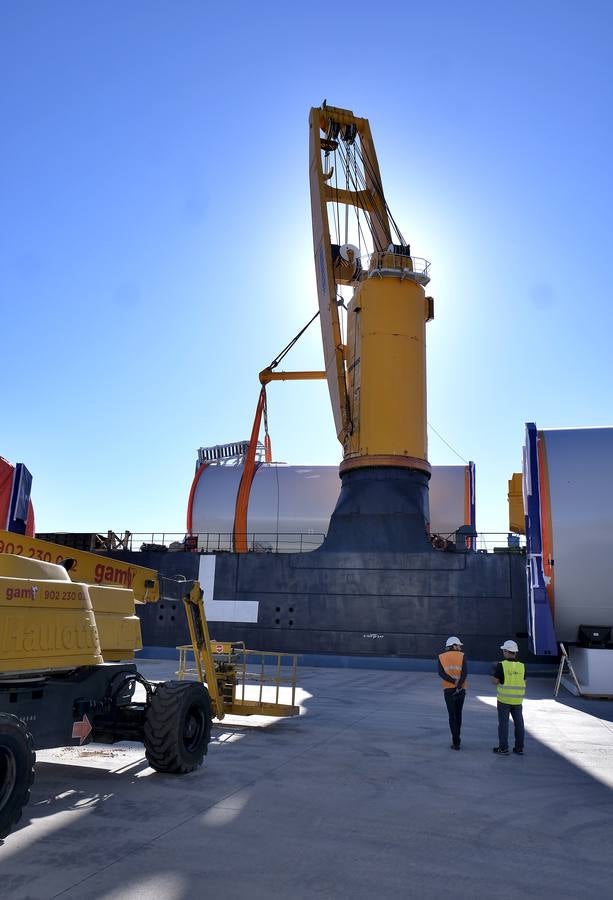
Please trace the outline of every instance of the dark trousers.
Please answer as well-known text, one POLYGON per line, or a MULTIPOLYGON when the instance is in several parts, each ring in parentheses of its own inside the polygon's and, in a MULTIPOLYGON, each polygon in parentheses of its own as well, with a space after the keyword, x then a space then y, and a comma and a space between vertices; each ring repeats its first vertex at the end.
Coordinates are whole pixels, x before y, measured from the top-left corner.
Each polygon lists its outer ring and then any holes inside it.
POLYGON ((520 750, 524 750, 524 737, 525 733, 522 708, 522 704, 507 704, 497 701, 499 749, 508 749, 509 714, 512 717, 514 725, 515 741, 515 749, 520 750))
POLYGON ((454 746, 459 746, 461 742, 460 736, 462 721, 462 712, 465 696, 465 690, 456 691, 455 689, 444 689, 445 702, 447 707, 449 719, 449 725, 454 746))

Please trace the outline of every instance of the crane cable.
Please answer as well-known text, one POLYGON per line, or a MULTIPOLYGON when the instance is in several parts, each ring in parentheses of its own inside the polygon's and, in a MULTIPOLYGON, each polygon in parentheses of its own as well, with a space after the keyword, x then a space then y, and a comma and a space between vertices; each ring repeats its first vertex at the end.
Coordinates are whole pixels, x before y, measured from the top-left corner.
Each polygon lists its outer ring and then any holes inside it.
MULTIPOLYGON (((374 243, 374 235, 367 209, 360 195, 360 189, 365 187, 364 181, 360 182, 361 173, 359 171, 357 165, 357 160, 354 155, 354 162, 353 173, 350 166, 346 166, 347 179, 346 184, 349 190, 353 189, 357 193, 356 204, 352 205, 356 213, 357 225, 359 238, 364 239, 364 243, 366 244, 359 217, 360 210, 364 213, 364 217, 370 231, 374 243)), ((342 149, 341 151, 341 157, 344 163, 347 158, 342 156, 342 149)))
POLYGON ((377 174, 373 163, 368 155, 368 153, 364 147, 360 147, 360 155, 364 169, 369 175, 375 187, 376 192, 382 202, 394 230, 401 244, 406 245, 406 242, 392 214, 389 206, 385 198, 382 185, 380 179, 377 174))
POLYGON ((469 461, 462 456, 434 427, 428 420, 427 424, 428 428, 432 430, 447 447, 460 459, 469 466, 469 461))
MULTIPOLYGON (((352 205, 356 216, 359 256, 362 256, 362 242, 367 253, 368 245, 359 215, 360 209, 364 214, 364 219, 371 235, 371 242, 374 246, 374 230, 370 218, 374 213, 384 230, 389 229, 389 223, 383 221, 380 212, 380 207, 385 201, 370 214, 360 194, 360 188, 368 190, 365 179, 358 166, 358 156, 362 159, 360 152, 356 145, 354 133, 353 139, 348 139, 341 135, 334 152, 334 189, 336 196, 332 201, 332 219, 337 245, 341 244, 340 204, 338 198, 338 176, 339 168, 337 154, 338 150, 345 178, 345 189, 354 189, 358 195, 356 204, 352 205), (353 155, 350 148, 354 146, 353 155)), ((345 414, 347 425, 348 435, 355 433, 349 387, 345 376, 344 385, 345 414)), ((345 204, 345 244, 349 239, 349 204, 345 204)), ((335 279, 337 304, 346 309, 344 298, 335 279)), ((343 319, 339 314, 339 323, 341 330, 341 342, 346 342, 343 333, 343 319)), ((338 136, 338 130, 328 136, 335 140, 338 136)), ((353 340, 357 342, 357 323, 353 340)), ((380 190, 379 181, 373 178, 374 183, 380 190)))
POLYGON ((293 347, 310 326, 320 314, 319 309, 301 330, 272 361, 268 368, 274 370, 293 347))
MULTIPOLYGON (((366 150, 360 141, 359 145, 354 144, 354 159, 359 158, 362 165, 362 172, 357 165, 357 159, 353 169, 352 186, 357 193, 364 191, 374 194, 380 200, 380 206, 370 212, 370 216, 374 216, 384 230, 391 226, 401 244, 406 246, 406 242, 392 214, 383 192, 382 184, 374 166, 366 150), (368 186, 366 175, 370 177, 373 186, 368 186), (381 206, 385 211, 388 221, 380 212, 381 206)), ((343 161, 350 156, 349 146, 344 150, 347 156, 343 157, 342 145, 338 146, 343 161)), ((358 205, 354 208, 359 208, 366 213, 367 211, 362 201, 358 199, 358 205)), ((372 237, 374 242, 374 232, 372 226, 369 222, 372 237)))
MULTIPOLYGON (((367 224, 370 231, 373 244, 374 246, 374 231, 371 220, 371 217, 375 216, 384 229, 387 223, 382 221, 378 210, 374 210, 368 211, 365 203, 362 197, 362 192, 368 189, 363 175, 358 168, 357 164, 358 150, 356 150, 354 158, 355 162, 353 170, 347 165, 348 180, 347 185, 348 189, 353 190, 356 194, 356 203, 352 205, 356 211, 360 210, 364 213, 367 224)), ((343 153, 341 149, 341 156, 344 162, 346 158, 343 153)), ((347 147, 346 151, 347 155, 349 151, 347 147)))

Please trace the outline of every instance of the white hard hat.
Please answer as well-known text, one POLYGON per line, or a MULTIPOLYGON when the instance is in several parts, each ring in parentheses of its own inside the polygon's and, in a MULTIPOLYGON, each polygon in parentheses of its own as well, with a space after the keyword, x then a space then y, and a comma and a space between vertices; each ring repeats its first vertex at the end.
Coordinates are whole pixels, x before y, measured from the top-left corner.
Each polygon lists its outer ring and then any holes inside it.
POLYGON ((519 649, 517 643, 512 640, 508 640, 503 643, 500 649, 505 650, 509 652, 517 653, 519 649))
POLYGON ((463 645, 460 639, 456 636, 452 636, 447 639, 445 647, 449 647, 454 645, 458 645, 463 646, 463 645))

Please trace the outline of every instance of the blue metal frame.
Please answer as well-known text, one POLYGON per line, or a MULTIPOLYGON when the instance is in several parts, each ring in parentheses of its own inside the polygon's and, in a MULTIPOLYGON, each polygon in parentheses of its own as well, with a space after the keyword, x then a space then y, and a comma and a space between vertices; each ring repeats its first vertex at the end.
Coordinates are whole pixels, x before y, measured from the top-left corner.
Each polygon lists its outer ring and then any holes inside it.
POLYGON ((15 466, 7 525, 7 530, 13 532, 20 534, 25 534, 27 521, 32 481, 32 475, 24 464, 19 463, 15 466))
POLYGON ((541 521, 540 510, 540 494, 541 490, 537 448, 538 435, 535 423, 526 423, 526 454, 524 474, 524 481, 527 503, 527 507, 525 519, 526 533, 528 625, 531 651, 537 655, 557 655, 558 651, 553 616, 547 592, 543 566, 541 521))

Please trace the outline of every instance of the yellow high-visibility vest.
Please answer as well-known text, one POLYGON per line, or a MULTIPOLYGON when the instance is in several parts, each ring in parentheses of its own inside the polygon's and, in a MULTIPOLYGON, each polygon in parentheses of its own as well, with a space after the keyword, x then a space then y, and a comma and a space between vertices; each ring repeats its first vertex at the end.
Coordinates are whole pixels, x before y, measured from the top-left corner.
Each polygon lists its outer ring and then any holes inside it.
POLYGON ((525 667, 523 663, 515 660, 503 660, 502 664, 504 675, 504 684, 497 684, 497 700, 502 703, 512 705, 518 705, 522 703, 525 693, 525 667))
MULTIPOLYGON (((463 652, 450 650, 439 654, 439 660, 443 668, 453 681, 449 681, 441 680, 442 686, 444 690, 456 687, 455 683, 461 674, 464 656, 463 652)), ((463 686, 466 687, 466 680, 463 686)))

